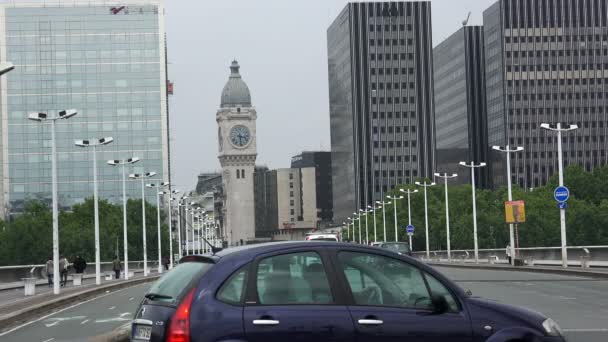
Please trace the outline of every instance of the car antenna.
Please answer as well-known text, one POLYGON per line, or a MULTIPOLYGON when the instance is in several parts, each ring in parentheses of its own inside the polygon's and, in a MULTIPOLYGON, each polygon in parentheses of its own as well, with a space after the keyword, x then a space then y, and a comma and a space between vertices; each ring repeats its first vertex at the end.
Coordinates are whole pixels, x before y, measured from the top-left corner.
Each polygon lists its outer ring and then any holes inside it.
POLYGON ((203 241, 209 246, 212 252, 212 255, 214 255, 219 252, 223 250, 224 249, 220 247, 216 247, 211 244, 206 238, 202 237, 203 241))

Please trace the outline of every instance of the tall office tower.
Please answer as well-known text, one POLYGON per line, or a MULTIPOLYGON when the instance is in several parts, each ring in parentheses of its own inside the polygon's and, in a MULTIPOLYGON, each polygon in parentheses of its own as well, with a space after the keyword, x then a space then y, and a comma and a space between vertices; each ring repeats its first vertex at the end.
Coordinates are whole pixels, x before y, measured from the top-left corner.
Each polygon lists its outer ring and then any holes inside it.
MULTIPOLYGON (((78 139, 113 137, 114 142, 97 150, 100 198, 118 202, 122 200, 121 170, 107 165, 106 160, 138 156, 142 161, 128 168, 128 172, 156 171, 158 180, 169 180, 167 89, 164 20, 164 9, 161 1, 126 1, 120 6, 105 5, 100 2, 72 2, 27 4, 21 3, 0 5, 0 60, 15 63, 15 69, 0 80, 0 112, 3 124, 0 134, 2 216, 20 211, 28 200, 51 201, 51 123, 28 121, 28 112, 40 112, 55 116, 61 110, 76 109, 78 114, 70 119, 57 121, 58 188, 60 208, 68 208, 93 196, 93 175, 92 150, 74 146, 74 141, 78 139)), ((129 197, 140 198, 141 186, 139 182, 127 182, 129 197)), ((150 190, 148 201, 155 201, 155 193, 150 190)))
MULTIPOLYGON (((483 26, 464 26, 433 49, 435 112, 436 140, 436 155, 437 171, 460 174, 453 183, 467 184, 471 182, 470 171, 459 166, 459 161, 473 161, 477 164, 481 162, 488 162, 488 151, 485 97, 485 79, 483 37, 483 26)), ((476 184, 482 187, 489 187, 489 171, 487 167, 475 169, 476 184)))
MULTIPOLYGON (((526 189, 544 185, 550 176, 557 173, 557 135, 540 129, 540 123, 558 123, 577 124, 580 129, 563 135, 564 165, 576 164, 590 170, 607 162, 608 113, 606 87, 608 83, 608 31, 607 22, 608 0, 550 0, 534 1, 500 0, 484 12, 488 122, 489 145, 500 145, 523 146, 525 151, 513 155, 511 167, 513 181, 526 189)), ((499 168, 492 169, 496 184, 506 184, 505 167, 501 164, 499 168)))
POLYGON ((332 223, 333 219, 333 207, 332 184, 331 159, 331 152, 321 151, 305 151, 298 155, 291 158, 291 168, 301 168, 314 167, 316 176, 315 180, 317 217, 319 221, 319 228, 323 228, 332 223))
POLYGON ((386 1, 349 3, 332 23, 327 32, 332 163, 333 181, 334 221, 341 222, 354 211, 372 204, 377 200, 383 200, 388 192, 399 184, 408 183, 419 177, 432 177, 435 167, 435 137, 433 98, 432 38, 431 29, 431 2, 386 1))

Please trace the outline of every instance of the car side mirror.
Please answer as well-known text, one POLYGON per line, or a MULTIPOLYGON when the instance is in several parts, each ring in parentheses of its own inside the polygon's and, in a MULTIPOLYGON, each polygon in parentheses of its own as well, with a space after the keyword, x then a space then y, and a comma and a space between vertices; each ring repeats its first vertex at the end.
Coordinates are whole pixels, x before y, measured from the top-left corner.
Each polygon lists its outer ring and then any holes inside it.
POLYGON ((431 296, 431 300, 433 307, 433 314, 441 314, 445 313, 449 311, 449 305, 445 297, 446 296, 438 295, 433 295, 431 296))

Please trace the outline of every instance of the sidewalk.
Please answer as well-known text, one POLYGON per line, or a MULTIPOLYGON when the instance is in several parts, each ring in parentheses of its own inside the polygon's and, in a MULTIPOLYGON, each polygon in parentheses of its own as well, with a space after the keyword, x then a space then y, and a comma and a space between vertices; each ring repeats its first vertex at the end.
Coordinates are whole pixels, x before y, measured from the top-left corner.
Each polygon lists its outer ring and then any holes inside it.
POLYGON ((600 268, 590 268, 570 267, 566 268, 554 266, 512 266, 508 264, 471 264, 439 262, 433 261, 428 261, 427 264, 434 266, 461 268, 480 269, 491 270, 508 271, 531 272, 556 274, 574 276, 595 278, 604 279, 608 279, 608 269, 600 268))

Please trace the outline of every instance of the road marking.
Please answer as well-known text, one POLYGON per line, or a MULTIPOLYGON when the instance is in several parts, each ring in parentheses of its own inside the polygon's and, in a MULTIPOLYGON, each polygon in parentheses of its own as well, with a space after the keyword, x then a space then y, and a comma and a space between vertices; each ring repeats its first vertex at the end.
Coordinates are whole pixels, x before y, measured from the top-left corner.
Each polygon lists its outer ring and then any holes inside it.
POLYGON ((119 317, 115 317, 113 318, 101 319, 95 320, 95 323, 103 323, 114 322, 127 321, 131 321, 131 319, 127 318, 119 317))
POLYGON ((134 297, 130 297, 129 300, 130 301, 134 300, 134 297))
POLYGON ((567 300, 574 300, 577 298, 571 297, 561 296, 560 294, 559 298, 567 300))
POLYGON ((598 328, 596 329, 561 329, 565 332, 608 332, 608 328, 598 328))
POLYGON ((88 319, 85 320, 80 323, 81 325, 86 323, 90 320, 88 319))
POLYGON ((113 306, 109 308, 109 310, 113 310, 117 307, 115 306, 113 306))
POLYGON ((34 320, 23 324, 11 329, 4 332, 0 333, 0 337, 1 337, 32 324, 43 320, 51 316, 79 306, 110 295, 111 294, 115 294, 122 291, 132 288, 139 285, 136 285, 117 290, 111 293, 107 293, 110 291, 106 291, 106 293, 100 296, 95 297, 85 301, 77 303, 71 306, 61 309, 34 320))
POLYGON ((51 327, 56 325, 60 322, 58 321, 54 321, 56 322, 53 322, 49 324, 45 324, 46 327, 51 327))
POLYGON ((127 316, 131 314, 130 312, 126 312, 121 314, 120 313, 120 317, 122 317, 127 316))
POLYGON ((45 326, 48 327, 54 326, 60 323, 60 322, 74 320, 78 320, 86 318, 86 316, 76 316, 72 317, 56 317, 45 320, 45 322, 52 322, 50 323, 45 323, 45 326))
POLYGON ((44 342, 49 342, 54 340, 56 338, 52 338, 48 339, 43 341, 44 342))

